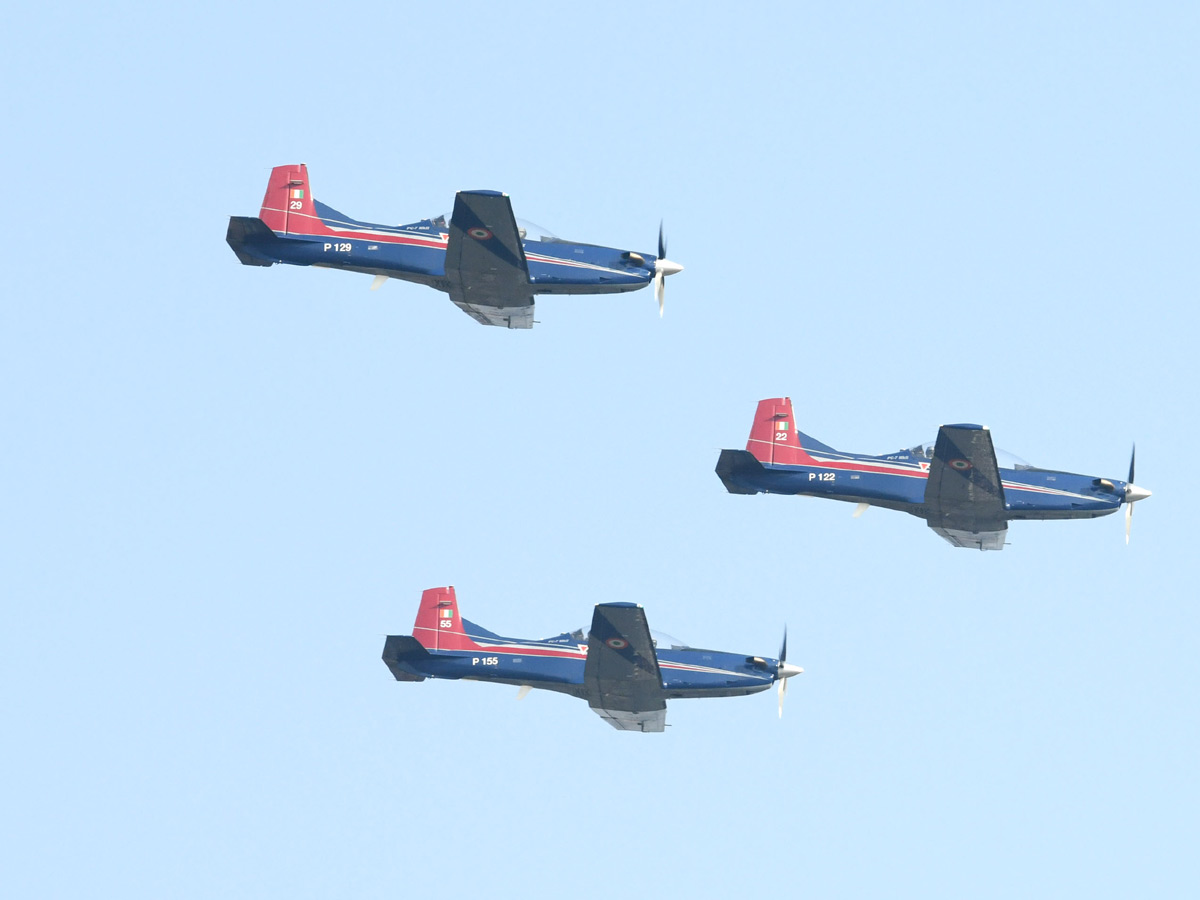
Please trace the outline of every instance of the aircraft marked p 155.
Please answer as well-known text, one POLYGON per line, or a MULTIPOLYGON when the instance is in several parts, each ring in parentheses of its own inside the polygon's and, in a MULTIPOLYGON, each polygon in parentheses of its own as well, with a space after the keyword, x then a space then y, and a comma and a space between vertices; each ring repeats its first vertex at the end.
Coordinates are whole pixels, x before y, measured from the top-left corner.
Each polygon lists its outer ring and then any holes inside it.
POLYGON ((397 681, 419 682, 427 678, 468 679, 520 686, 519 697, 533 688, 557 691, 586 700, 591 708, 618 730, 658 732, 665 730, 666 700, 675 698, 724 697, 756 693, 778 682, 780 716, 787 679, 804 670, 786 663, 786 632, 779 659, 700 649, 678 644, 668 637, 655 641, 641 606, 625 602, 596 604, 590 628, 539 640, 505 638, 461 618, 453 586, 424 590, 412 636, 388 635, 382 658, 397 681))

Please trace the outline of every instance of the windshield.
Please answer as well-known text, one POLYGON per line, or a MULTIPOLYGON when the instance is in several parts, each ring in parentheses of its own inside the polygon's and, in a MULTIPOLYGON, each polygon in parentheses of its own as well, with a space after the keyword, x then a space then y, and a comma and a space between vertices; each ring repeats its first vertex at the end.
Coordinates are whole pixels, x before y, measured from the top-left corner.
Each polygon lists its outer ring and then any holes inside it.
POLYGON ((559 237, 549 230, 538 224, 518 217, 516 220, 521 237, 525 240, 544 241, 560 241, 559 237))
POLYGON ((691 645, 667 633, 655 630, 651 630, 651 635, 657 649, 686 649, 691 645))
MULTIPOLYGON (((1013 469, 1029 469, 1034 467, 1023 459, 1012 453, 1001 448, 995 448, 998 466, 1002 468, 1013 469)), ((928 441, 910 448, 909 452, 918 459, 932 459, 934 454, 935 441, 928 441)))

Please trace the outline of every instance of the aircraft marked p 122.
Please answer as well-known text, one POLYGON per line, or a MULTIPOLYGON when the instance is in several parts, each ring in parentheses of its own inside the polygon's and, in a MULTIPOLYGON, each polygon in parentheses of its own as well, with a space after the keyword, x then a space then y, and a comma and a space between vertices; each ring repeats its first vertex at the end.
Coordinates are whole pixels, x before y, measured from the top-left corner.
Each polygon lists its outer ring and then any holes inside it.
POLYGON ((988 428, 971 424, 941 426, 935 442, 879 457, 838 451, 797 430, 789 397, 760 400, 746 450, 722 450, 715 470, 730 494, 776 493, 822 497, 860 504, 855 516, 871 505, 895 509, 923 518, 934 531, 955 546, 991 550, 1002 550, 1009 520, 1092 518, 1107 515, 1126 504, 1126 542, 1129 536, 1133 503, 1150 496, 1150 492, 1133 484, 1134 462, 1132 455, 1128 479, 1123 481, 1039 468, 1019 463, 1001 469, 988 428))

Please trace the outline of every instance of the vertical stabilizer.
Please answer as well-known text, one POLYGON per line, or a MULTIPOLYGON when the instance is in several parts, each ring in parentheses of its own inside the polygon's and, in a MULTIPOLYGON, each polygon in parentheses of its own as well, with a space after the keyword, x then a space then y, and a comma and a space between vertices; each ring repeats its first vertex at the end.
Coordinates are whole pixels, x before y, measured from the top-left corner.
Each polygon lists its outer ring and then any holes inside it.
POLYGON ((327 234, 328 230, 316 213, 306 165, 293 164, 273 168, 260 212, 259 218, 274 232, 285 234, 327 234))
POLYGON ((746 449, 760 462, 766 464, 799 465, 811 463, 813 459, 805 452, 803 444, 811 439, 796 429, 791 400, 785 397, 760 400, 758 405, 746 449))
POLYGON ((413 637, 430 652, 480 649, 478 644, 465 634, 453 586, 428 589, 423 592, 420 607, 414 624, 413 637))

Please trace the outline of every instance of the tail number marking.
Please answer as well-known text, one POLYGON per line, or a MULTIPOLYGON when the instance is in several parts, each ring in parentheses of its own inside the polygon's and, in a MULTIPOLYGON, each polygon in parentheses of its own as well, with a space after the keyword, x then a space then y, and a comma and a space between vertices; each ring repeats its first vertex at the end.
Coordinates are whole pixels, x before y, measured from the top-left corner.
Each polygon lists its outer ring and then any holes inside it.
POLYGON ((302 201, 298 200, 292 200, 289 204, 289 210, 302 210, 303 206, 302 201))
POLYGON ((777 441, 786 442, 788 433, 785 431, 776 431, 775 434, 775 440, 777 441))
POLYGON ((810 472, 808 475, 808 480, 811 481, 815 480, 825 482, 831 482, 835 481, 835 473, 831 472, 821 473, 810 472))
POLYGON ((478 665, 495 666, 499 665, 499 657, 472 657, 472 666, 478 665))
POLYGON ((325 243, 323 249, 326 253, 332 250, 335 252, 351 252, 351 242, 338 242, 336 243, 325 243))
POLYGON ((439 620, 439 628, 451 628, 453 625, 453 620, 451 619, 439 620))

